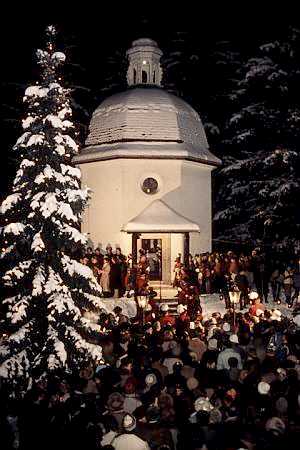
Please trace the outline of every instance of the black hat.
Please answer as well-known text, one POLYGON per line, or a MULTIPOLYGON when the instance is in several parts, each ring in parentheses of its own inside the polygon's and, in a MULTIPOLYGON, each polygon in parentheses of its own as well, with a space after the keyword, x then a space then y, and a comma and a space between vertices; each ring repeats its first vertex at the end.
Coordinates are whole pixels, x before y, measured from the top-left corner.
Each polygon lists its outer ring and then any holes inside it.
POLYGON ((146 411, 146 419, 148 423, 158 423, 160 420, 160 410, 158 407, 154 406, 150 406, 146 411))

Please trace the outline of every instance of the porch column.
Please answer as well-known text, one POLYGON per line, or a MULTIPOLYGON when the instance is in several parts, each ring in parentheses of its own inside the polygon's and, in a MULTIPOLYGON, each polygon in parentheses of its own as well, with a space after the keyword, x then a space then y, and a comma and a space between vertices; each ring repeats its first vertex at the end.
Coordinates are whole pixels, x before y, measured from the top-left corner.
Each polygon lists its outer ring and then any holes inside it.
POLYGON ((190 239, 189 232, 185 232, 187 233, 184 233, 184 260, 183 258, 184 265, 187 269, 189 265, 189 261, 190 245, 190 239))
POLYGON ((133 233, 132 234, 132 260, 133 264, 137 264, 137 241, 139 237, 139 234, 135 232, 133 233))

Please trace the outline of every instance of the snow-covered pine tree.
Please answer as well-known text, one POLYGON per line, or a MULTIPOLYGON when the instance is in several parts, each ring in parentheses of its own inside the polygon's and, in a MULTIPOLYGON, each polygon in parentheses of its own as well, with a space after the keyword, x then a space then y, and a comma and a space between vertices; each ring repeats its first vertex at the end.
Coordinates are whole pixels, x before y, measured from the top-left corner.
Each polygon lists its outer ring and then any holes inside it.
POLYGON ((221 172, 222 182, 217 201, 217 212, 215 216, 218 237, 222 239, 247 241, 253 244, 264 244, 275 247, 281 247, 292 250, 300 235, 300 216, 297 202, 300 192, 300 96, 299 92, 300 78, 300 31, 291 29, 286 38, 260 46, 258 57, 249 59, 244 68, 234 90, 230 95, 236 106, 236 111, 230 118, 223 142, 225 167, 221 172))
POLYGON ((93 309, 99 302, 100 289, 90 269, 79 262, 78 257, 84 250, 86 239, 79 230, 81 216, 89 196, 88 190, 80 187, 81 172, 72 165, 72 158, 78 151, 78 146, 72 136, 75 132, 71 117, 72 113, 69 102, 69 90, 61 85, 60 68, 65 60, 65 54, 55 50, 55 28, 48 26, 46 50, 37 50, 37 58, 41 71, 41 81, 26 89, 24 99, 28 113, 22 124, 24 131, 13 149, 18 153, 21 162, 13 184, 12 193, 2 202, 1 213, 4 225, 1 231, 3 240, 2 257, 7 269, 2 278, 7 288, 6 304, 7 314, 2 329, 9 337, 0 345, 0 376, 9 379, 18 386, 18 380, 28 381, 59 368, 76 370, 87 361, 101 358, 101 347, 95 343, 93 336, 93 326, 82 314, 88 309, 93 309))

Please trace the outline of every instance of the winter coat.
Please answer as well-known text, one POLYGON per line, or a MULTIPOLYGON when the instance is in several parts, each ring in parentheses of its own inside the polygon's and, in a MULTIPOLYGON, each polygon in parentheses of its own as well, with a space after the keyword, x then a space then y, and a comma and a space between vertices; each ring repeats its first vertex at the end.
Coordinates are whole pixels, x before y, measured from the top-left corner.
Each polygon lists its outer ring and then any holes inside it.
POLYGON ((120 263, 114 263, 114 261, 111 265, 110 272, 110 286, 111 290, 118 289, 122 288, 122 268, 120 263))
POLYGON ((228 360, 232 357, 236 358, 238 361, 238 369, 242 370, 242 363, 240 354, 238 352, 231 348, 227 348, 221 352, 218 357, 217 362, 217 368, 218 370, 222 370, 226 369, 229 370, 230 368, 229 363, 228 365, 228 360))
POLYGON ((150 450, 150 448, 148 444, 144 441, 134 434, 128 433, 124 433, 114 438, 112 442, 111 443, 113 446, 115 450, 150 450))
POLYGON ((102 271, 100 282, 100 285, 105 293, 110 291, 110 271, 111 269, 110 264, 109 262, 105 262, 103 266, 102 271))

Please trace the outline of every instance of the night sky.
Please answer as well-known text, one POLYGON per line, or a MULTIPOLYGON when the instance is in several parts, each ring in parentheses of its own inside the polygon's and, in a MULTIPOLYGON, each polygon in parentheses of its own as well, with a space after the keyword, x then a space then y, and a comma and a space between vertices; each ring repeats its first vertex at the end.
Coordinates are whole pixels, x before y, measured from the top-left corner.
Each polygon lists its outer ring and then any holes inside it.
MULTIPOLYGON (((203 105, 209 104, 209 97, 221 81, 218 77, 218 73, 206 63, 218 41, 229 41, 231 49, 240 51, 246 58, 258 44, 273 39, 279 38, 289 24, 300 28, 300 19, 293 11, 275 10, 274 4, 272 9, 263 11, 259 8, 232 10, 220 8, 217 1, 208 9, 202 9, 204 2, 186 2, 179 8, 173 1, 167 9, 162 10, 158 2, 153 3, 153 8, 144 9, 129 2, 127 7, 120 9, 117 3, 110 7, 103 8, 100 2, 82 2, 80 7, 72 3, 70 9, 59 6, 57 2, 38 2, 37 6, 29 5, 21 7, 16 2, 7 7, 1 23, 1 96, 3 105, 1 113, 1 132, 2 140, 0 172, 0 197, 4 196, 8 190, 15 172, 15 163, 12 157, 11 147, 22 132, 18 121, 22 116, 22 95, 27 84, 36 80, 37 71, 34 61, 34 49, 42 46, 45 26, 52 23, 56 25, 60 34, 60 49, 65 49, 69 60, 73 65, 67 69, 66 77, 71 83, 90 88, 92 92, 82 92, 82 102, 86 111, 85 115, 80 114, 80 120, 87 125, 88 116, 104 97, 125 87, 125 75, 124 54, 134 38, 149 37, 156 40, 165 55, 176 50, 176 41, 179 31, 186 42, 185 48, 193 47, 193 52, 198 54, 203 69, 198 77, 193 80, 195 93, 199 99, 203 94, 203 105), (113 72, 112 86, 107 90, 108 80, 113 72), (202 7, 197 12, 195 5, 202 7), (185 5, 193 5, 184 10, 185 5), (95 10, 95 4, 100 5, 95 10)), ((181 95, 193 105, 193 95, 182 90, 181 95)), ((191 67, 187 65, 186 70, 191 71, 191 67)), ((197 110, 202 113, 201 107, 197 110)))

